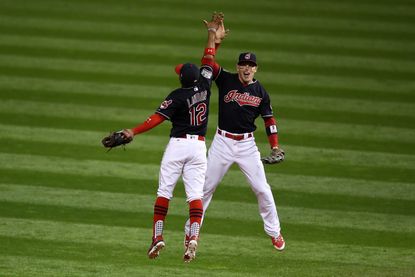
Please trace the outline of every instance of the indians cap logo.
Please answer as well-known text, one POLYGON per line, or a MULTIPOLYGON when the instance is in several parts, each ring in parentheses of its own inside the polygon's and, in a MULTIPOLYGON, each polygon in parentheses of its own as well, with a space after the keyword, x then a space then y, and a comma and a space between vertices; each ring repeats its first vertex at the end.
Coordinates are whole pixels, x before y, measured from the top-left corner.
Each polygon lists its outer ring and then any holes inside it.
POLYGON ((245 105, 257 107, 260 105, 262 98, 255 96, 250 95, 248 92, 240 93, 239 94, 237 90, 231 90, 225 95, 224 100, 227 104, 228 103, 233 101, 239 104, 239 106, 243 106, 245 105))
POLYGON ((247 53, 244 58, 246 59, 244 60, 249 60, 251 58, 251 54, 249 53, 247 53))
POLYGON ((166 100, 162 102, 160 106, 160 109, 166 109, 172 102, 172 100, 166 100))

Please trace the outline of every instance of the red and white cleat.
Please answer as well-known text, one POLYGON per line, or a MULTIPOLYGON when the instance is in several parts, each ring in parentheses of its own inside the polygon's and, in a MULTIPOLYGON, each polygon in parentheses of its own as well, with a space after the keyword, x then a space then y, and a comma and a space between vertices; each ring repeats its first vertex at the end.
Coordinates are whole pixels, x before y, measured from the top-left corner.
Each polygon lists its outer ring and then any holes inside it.
POLYGON ((155 239, 153 239, 153 241, 148 251, 148 256, 150 259, 154 259, 158 257, 160 253, 160 249, 161 251, 165 246, 165 244, 162 237, 160 236, 155 239))
POLYGON ((278 237, 271 237, 274 248, 280 251, 282 251, 285 247, 285 242, 281 234, 280 233, 278 237))
POLYGON ((196 256, 196 250, 198 245, 197 238, 198 237, 191 237, 188 242, 188 244, 183 257, 184 262, 191 262, 196 256))

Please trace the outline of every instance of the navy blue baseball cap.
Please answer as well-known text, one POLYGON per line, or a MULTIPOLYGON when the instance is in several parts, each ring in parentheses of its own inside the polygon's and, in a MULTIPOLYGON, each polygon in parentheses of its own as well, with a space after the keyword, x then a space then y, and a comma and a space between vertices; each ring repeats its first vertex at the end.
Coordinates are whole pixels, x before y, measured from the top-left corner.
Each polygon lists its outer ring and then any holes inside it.
POLYGON ((254 53, 250 52, 244 52, 239 55, 238 65, 239 64, 243 62, 250 62, 256 65, 257 67, 256 56, 254 53))
POLYGON ((184 85, 190 86, 194 84, 199 80, 200 74, 200 70, 198 66, 194 64, 190 63, 186 63, 184 64, 180 64, 176 66, 175 71, 180 77, 180 80, 183 86, 184 85))

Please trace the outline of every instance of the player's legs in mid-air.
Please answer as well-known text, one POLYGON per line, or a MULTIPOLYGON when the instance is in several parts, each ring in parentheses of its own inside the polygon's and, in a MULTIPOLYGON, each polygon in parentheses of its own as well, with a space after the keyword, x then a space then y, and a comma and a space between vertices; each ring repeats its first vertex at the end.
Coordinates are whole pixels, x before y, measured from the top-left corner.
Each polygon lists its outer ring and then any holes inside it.
POLYGON ((188 241, 189 241, 184 253, 183 258, 184 262, 191 262, 196 256, 196 251, 198 244, 199 235, 201 222, 203 214, 203 206, 202 202, 203 192, 203 187, 207 165, 206 152, 206 146, 203 141, 193 140, 188 143, 193 144, 191 153, 184 164, 183 169, 183 180, 187 199, 186 199, 189 206, 190 231, 188 241))
MULTIPOLYGON (((204 184, 203 189, 203 211, 204 209, 203 217, 201 223, 202 225, 205 213, 211 201, 216 188, 229 168, 233 162, 231 153, 225 150, 226 148, 222 137, 216 134, 213 140, 208 152, 207 165, 206 175, 204 184)), ((190 238, 190 220, 188 219, 185 225, 185 234, 184 245, 186 249, 190 238)))
POLYGON ((240 148, 238 152, 243 153, 236 161, 251 187, 257 198, 259 210, 259 212, 263 220, 265 232, 271 237, 274 247, 278 250, 283 250, 285 246, 285 243, 280 232, 280 223, 273 195, 270 186, 267 181, 263 164, 260 159, 260 153, 253 139, 250 143, 250 141, 242 142, 238 145, 240 148))
POLYGON ((185 151, 186 147, 178 141, 170 139, 163 156, 160 168, 159 177, 159 185, 157 193, 157 197, 154 205, 153 228, 152 242, 147 254, 150 259, 153 259, 158 257, 161 250, 165 247, 165 243, 163 237, 164 222, 167 215, 169 205, 169 201, 173 196, 173 192, 178 179, 182 173, 182 166, 186 153, 185 151))

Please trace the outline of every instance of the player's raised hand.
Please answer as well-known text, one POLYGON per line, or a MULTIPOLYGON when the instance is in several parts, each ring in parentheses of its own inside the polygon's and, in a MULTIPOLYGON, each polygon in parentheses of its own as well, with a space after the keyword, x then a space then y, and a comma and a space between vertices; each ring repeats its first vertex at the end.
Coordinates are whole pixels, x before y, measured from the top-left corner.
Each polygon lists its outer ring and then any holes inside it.
POLYGON ((212 17, 211 21, 203 20, 204 23, 208 31, 214 30, 215 34, 216 33, 220 26, 220 23, 223 22, 223 13, 220 13, 214 12, 212 16, 212 17))
POLYGON ((224 22, 224 13, 222 12, 214 12, 212 15, 211 21, 209 21, 203 20, 204 23, 207 29, 211 31, 216 30, 215 37, 215 43, 221 43, 224 38, 228 35, 229 31, 229 29, 225 29, 224 22))
POLYGON ((229 29, 225 29, 225 28, 224 24, 223 19, 220 23, 218 28, 216 32, 215 39, 215 43, 221 43, 223 39, 227 38, 226 37, 229 33, 229 29))
POLYGON ((229 31, 229 29, 225 29, 224 22, 224 13, 222 12, 214 12, 212 15, 212 21, 216 22, 218 25, 218 27, 216 33, 215 37, 216 35, 215 43, 221 43, 222 40, 228 35, 229 31))
POLYGON ((219 23, 223 22, 224 18, 224 13, 222 12, 217 12, 215 11, 212 15, 212 20, 210 21, 213 21, 217 23, 217 24, 221 24, 219 23))

